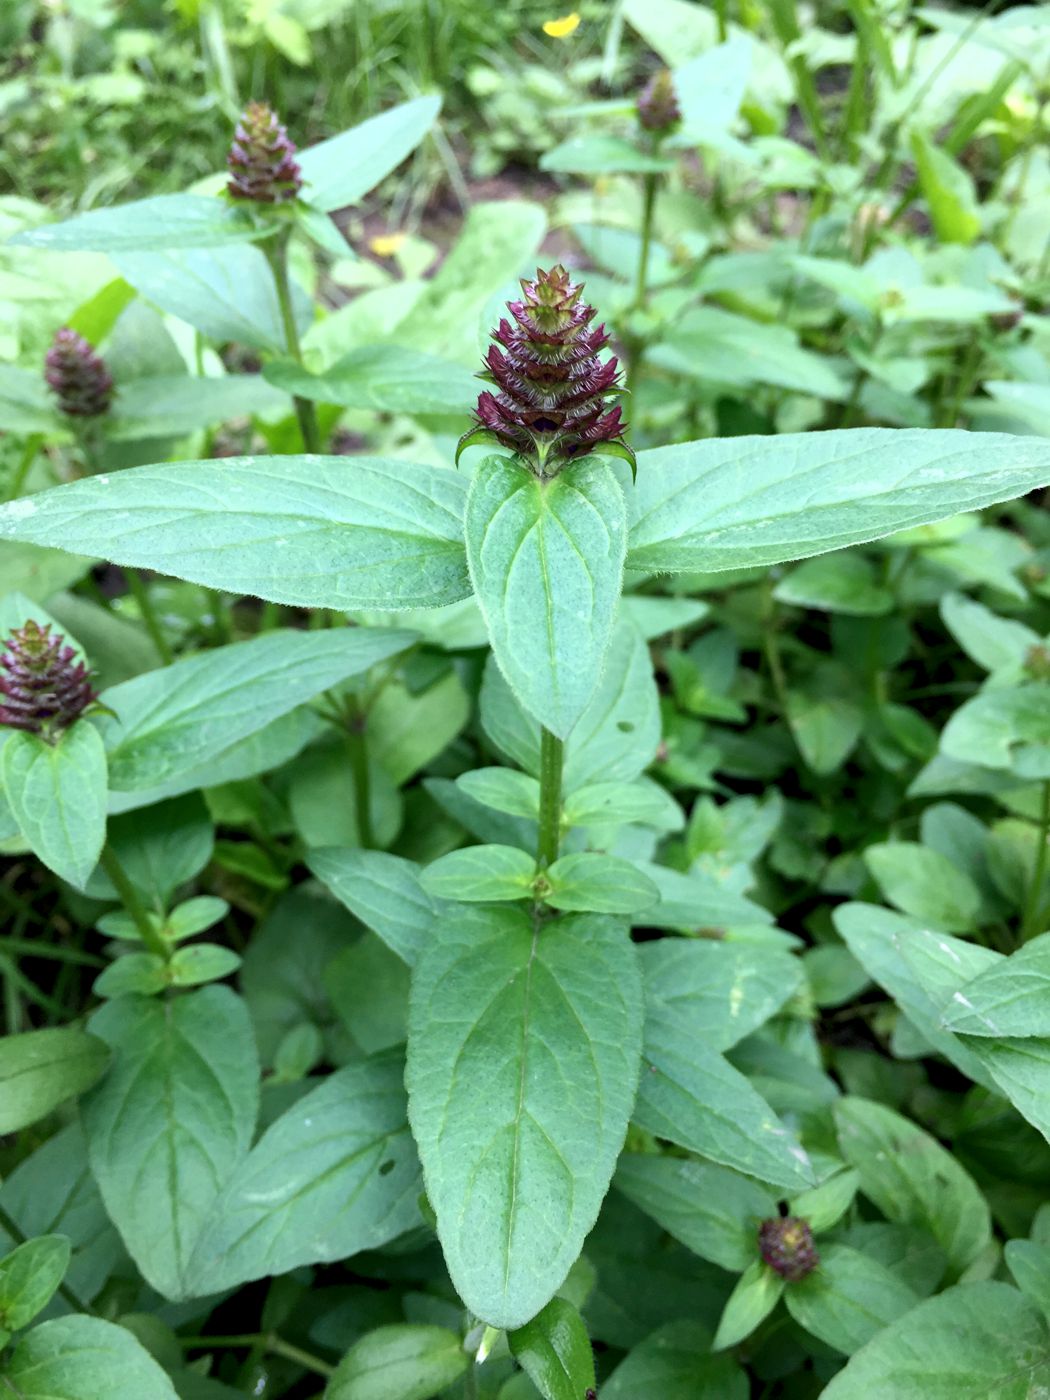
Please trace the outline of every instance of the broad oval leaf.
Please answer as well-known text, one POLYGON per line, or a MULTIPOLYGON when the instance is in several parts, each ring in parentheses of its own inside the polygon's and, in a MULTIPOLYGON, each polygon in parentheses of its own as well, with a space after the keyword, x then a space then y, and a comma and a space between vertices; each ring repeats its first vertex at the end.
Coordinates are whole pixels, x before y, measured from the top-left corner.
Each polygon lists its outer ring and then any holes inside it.
POLYGON ((264 238, 277 226, 254 217, 254 212, 212 197, 189 194, 174 194, 157 196, 109 208, 93 209, 57 224, 44 225, 21 232, 8 241, 13 244, 58 251, 94 251, 108 253, 174 248, 212 247, 264 238))
POLYGON ((448 1328, 426 1324, 392 1324, 369 1331, 353 1345, 340 1362, 325 1391, 325 1400, 426 1400, 454 1382, 468 1369, 469 1361, 459 1337, 448 1328))
POLYGON ((465 528, 471 576, 499 666, 525 709, 556 735, 565 738, 585 710, 600 684, 621 588, 626 534, 626 510, 622 490, 610 463, 592 456, 568 467, 552 480, 542 482, 514 459, 492 455, 477 467, 468 498, 465 528))
POLYGON ((296 1103, 268 1129, 217 1199, 203 1228, 190 1271, 197 1293, 217 1292, 266 1275, 283 1274, 301 1265, 334 1261, 385 1244, 419 1224, 418 1198, 421 1185, 418 1160, 408 1126, 401 1056, 387 1054, 344 1067, 296 1103))
POLYGON ((246 641, 179 659, 170 666, 138 676, 104 692, 101 700, 113 713, 96 719, 108 747, 111 786, 120 791, 159 786, 205 763, 324 690, 366 670, 411 645, 415 634, 387 629, 342 628, 321 632, 274 631, 246 641))
POLYGON ((410 1006, 407 1081, 411 1121, 451 1278, 468 1308, 494 1326, 514 1328, 534 1317, 562 1283, 597 1215, 623 1142, 637 1082, 642 1030, 642 985, 626 922, 609 916, 570 915, 539 925, 521 909, 468 909, 440 925, 415 970, 410 1006))
POLYGON ((924 1301, 874 1336, 829 1383, 822 1400, 931 1400, 1034 1400, 1050 1386, 1050 1334, 1039 1310, 1017 1290, 1002 1282, 976 1281, 959 1285, 924 1301))
POLYGON ((952 1032, 978 1037, 1050 1037, 1050 934, 1045 934, 1024 945, 1008 957, 992 965, 954 993, 943 1015, 943 1024, 952 1032))
POLYGON ((627 567, 647 571, 714 571, 767 565, 826 552, 1022 495, 1050 481, 1050 446, 1045 439, 954 430, 858 429, 703 441, 662 448, 639 454, 627 567))
POLYGON ((349 911, 380 937, 389 948, 411 966, 416 962, 438 921, 449 908, 445 903, 427 893, 422 885, 420 868, 409 860, 384 852, 352 848, 322 847, 309 851, 307 863, 313 873, 349 911))
POLYGON ((304 194, 312 205, 324 211, 331 211, 357 202, 408 156, 429 131, 440 110, 442 100, 437 96, 423 96, 399 105, 299 153, 298 161, 305 187, 304 194))
POLYGON ((584 851, 568 854, 555 861, 545 873, 551 887, 544 897, 547 904, 560 910, 631 914, 652 907, 659 899, 659 892, 655 884, 630 860, 601 853, 584 851))
POLYGON ((536 860, 523 850, 513 846, 492 844, 465 848, 451 852, 435 861, 422 872, 421 881, 424 892, 433 897, 470 902, 513 901, 529 898, 536 873, 536 860))
POLYGON ((138 1400, 178 1400, 175 1389, 163 1369, 127 1329, 95 1317, 72 1315, 46 1322, 24 1335, 0 1371, 0 1381, 19 1400, 111 1400, 120 1395, 138 1400))
POLYGON ((818 1269, 785 1290, 785 1305, 798 1324, 837 1351, 850 1356, 885 1327, 910 1310, 918 1301, 917 1295, 889 1268, 878 1260, 841 1244, 820 1244, 818 1269))
POLYGON ((66 1100, 90 1088, 106 1068, 110 1057, 108 1047, 97 1036, 71 1028, 45 1028, 0 1038, 0 1134, 12 1133, 41 1119, 66 1100))
POLYGON ((213 986, 167 1001, 129 996, 110 1002, 92 1018, 92 1029, 114 1049, 111 1072, 81 1107, 92 1170, 109 1213, 145 1279, 164 1296, 175 1299, 196 1296, 199 1282, 189 1260, 216 1198, 248 1151, 258 1107, 258 1067, 253 1034, 244 1003, 227 987, 213 986))
POLYGON ((0 770, 3 791, 22 836, 44 865, 77 888, 83 888, 97 862, 105 839, 107 794, 107 765, 103 741, 92 724, 82 718, 71 725, 54 745, 35 734, 21 731, 7 732, 0 750, 0 770))
POLYGON ((0 512, 0 537, 85 552, 122 564, 153 569, 212 587, 294 605, 345 609, 435 607, 465 598, 470 591, 462 533, 465 486, 453 471, 385 459, 288 456, 154 465, 87 478, 9 503, 0 512))
POLYGON ((601 1400, 638 1400, 642 1397, 658 1397, 662 1400, 745 1400, 749 1393, 748 1377, 733 1356, 711 1353, 711 1334, 698 1322, 680 1320, 664 1324, 633 1349, 609 1376, 601 1391, 601 1400))

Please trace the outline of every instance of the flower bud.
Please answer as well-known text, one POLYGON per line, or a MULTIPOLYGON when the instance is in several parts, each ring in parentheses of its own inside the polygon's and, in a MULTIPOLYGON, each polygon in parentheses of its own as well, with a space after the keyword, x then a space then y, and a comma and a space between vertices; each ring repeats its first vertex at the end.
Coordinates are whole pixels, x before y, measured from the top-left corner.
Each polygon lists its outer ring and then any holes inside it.
POLYGON ((604 326, 588 329, 596 311, 581 300, 582 284, 572 284, 566 269, 557 265, 549 271, 538 270, 536 281, 522 280, 523 298, 507 304, 513 320, 501 320, 479 377, 491 381, 496 390, 481 392, 475 413, 477 427, 460 439, 460 450, 476 440, 496 441, 523 456, 538 475, 548 476, 572 459, 603 450, 634 460, 624 441, 620 407, 609 407, 606 400, 621 390, 616 357, 603 363, 597 355, 609 342, 604 326))
POLYGON ((299 165, 294 158, 297 148, 287 135, 287 131, 267 104, 255 101, 246 107, 237 126, 227 162, 231 177, 226 189, 233 198, 263 203, 282 203, 296 199, 302 184, 299 165))
POLYGON ((61 634, 51 634, 51 623, 41 626, 31 618, 7 638, 0 659, 0 724, 38 734, 50 739, 73 723, 97 698, 84 663, 76 659, 76 653, 61 634))
POLYGON ((637 114, 639 122, 645 130, 656 133, 665 133, 681 121, 681 113, 674 87, 672 73, 667 69, 662 69, 655 74, 644 87, 637 101, 637 114))
POLYGON ((759 1247, 762 1258, 775 1272, 788 1281, 798 1281, 813 1271, 819 1263, 819 1256, 815 1248, 809 1223, 804 1219, 787 1216, 763 1221, 759 1227, 758 1236, 759 1247))
POLYGON ((87 340, 68 327, 57 331, 45 358, 45 379, 57 398, 57 405, 61 412, 71 417, 92 418, 106 413, 112 401, 114 389, 113 380, 102 358, 96 354, 87 340))

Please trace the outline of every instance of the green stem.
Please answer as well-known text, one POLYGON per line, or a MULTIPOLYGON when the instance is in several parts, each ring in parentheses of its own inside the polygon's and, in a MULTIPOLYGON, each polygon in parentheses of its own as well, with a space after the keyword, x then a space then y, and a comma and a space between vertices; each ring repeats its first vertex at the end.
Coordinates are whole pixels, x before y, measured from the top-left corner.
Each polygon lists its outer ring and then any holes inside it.
POLYGON ((351 767, 359 841, 361 846, 366 849, 373 848, 375 843, 371 820, 371 802, 370 781, 366 735, 366 718, 363 712, 357 711, 348 720, 346 730, 347 749, 351 767))
POLYGON ((647 299, 647 281, 658 175, 654 171, 644 175, 642 224, 640 235, 641 239, 637 272, 634 306, 637 311, 643 309, 647 299))
POLYGON ((13 474, 10 486, 6 496, 6 500, 13 500, 20 496, 31 468, 44 441, 44 435, 36 432, 28 438, 22 455, 13 474))
POLYGON ((563 742, 544 726, 541 730, 539 828, 537 859, 540 869, 545 870, 557 860, 559 854, 561 833, 562 798, 563 742))
POLYGON ((136 602, 145 627, 164 665, 170 665, 175 658, 161 627, 151 600, 148 587, 138 570, 126 568, 124 572, 129 589, 136 602))
MULTIPOLYGON (((270 265, 279 305, 288 353, 300 366, 303 362, 301 347, 296 325, 287 265, 287 235, 279 235, 263 242, 262 246, 270 265)), ((308 453, 321 453, 321 442, 315 407, 311 401, 295 396, 294 403, 304 446, 308 453)))
POLYGON ((1022 939, 1031 938, 1041 931, 1040 900, 1050 858, 1050 780, 1046 780, 1043 785, 1037 854, 1022 923, 1022 939))
POLYGON ((966 350, 955 387, 955 391, 939 426, 946 428, 955 427, 965 401, 974 388, 980 373, 982 354, 982 348, 979 336, 975 334, 966 350))
POLYGON ((170 949, 152 922, 137 892, 109 844, 103 847, 100 859, 102 867, 118 895, 125 909, 134 922, 146 948, 167 963, 170 956, 170 949))
POLYGON ((180 1337, 179 1341, 182 1347, 187 1350, 215 1349, 221 1347, 239 1348, 259 1346, 271 1354, 283 1357, 322 1377, 329 1378, 335 1374, 336 1368, 315 1355, 288 1342, 275 1334, 256 1333, 221 1336, 200 1336, 180 1337))
MULTIPOLYGON (((19 1245, 26 1243, 30 1237, 22 1230, 6 1209, 0 1206, 0 1227, 19 1245)), ((66 1282, 58 1284, 58 1293, 75 1312, 91 1314, 92 1310, 72 1289, 66 1282)))

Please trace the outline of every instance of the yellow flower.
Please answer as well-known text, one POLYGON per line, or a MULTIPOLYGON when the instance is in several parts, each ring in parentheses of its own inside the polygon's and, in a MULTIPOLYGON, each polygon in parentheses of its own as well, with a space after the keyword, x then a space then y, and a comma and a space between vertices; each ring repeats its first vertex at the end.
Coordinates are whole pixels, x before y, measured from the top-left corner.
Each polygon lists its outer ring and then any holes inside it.
POLYGON ((542 27, 544 33, 551 37, 559 39, 565 38, 573 34, 580 24, 580 14, 573 12, 565 16, 545 22, 542 27))
POLYGON ((371 252, 380 257, 385 258, 394 257, 406 241, 406 235, 403 231, 375 236, 371 239, 368 246, 371 252))

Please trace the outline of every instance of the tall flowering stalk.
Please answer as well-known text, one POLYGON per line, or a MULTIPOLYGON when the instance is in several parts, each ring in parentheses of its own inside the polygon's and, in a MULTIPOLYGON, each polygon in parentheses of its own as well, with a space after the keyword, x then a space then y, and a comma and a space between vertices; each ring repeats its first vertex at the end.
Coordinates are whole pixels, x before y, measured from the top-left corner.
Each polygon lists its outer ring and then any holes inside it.
POLYGON ((61 634, 52 633, 51 624, 41 625, 31 619, 10 634, 0 655, 0 725, 36 734, 52 742, 79 717, 97 698, 87 668, 61 634))
MULTIPOLYGON (((286 205, 292 217, 302 186, 301 170, 295 156, 297 148, 277 116, 265 102, 252 102, 245 109, 236 127, 226 162, 230 173, 227 192, 235 201, 265 206, 286 205)), ((301 365, 302 357, 288 274, 287 250, 292 224, 290 218, 280 228, 258 243, 271 269, 289 355, 301 365)), ((294 402, 304 446, 309 453, 321 452, 321 440, 314 403, 296 396, 294 402)))
POLYGON ((625 429, 620 408, 607 402, 621 391, 617 358, 601 359, 599 354, 610 342, 604 326, 591 327, 596 310, 582 300, 583 283, 573 283, 564 267, 557 265, 548 271, 538 270, 535 280, 522 280, 523 298, 508 303, 511 320, 501 319, 479 376, 495 386, 480 394, 475 412, 476 426, 461 438, 457 455, 468 445, 486 441, 512 449, 542 478, 554 476, 569 462, 596 451, 635 460, 623 437, 625 429))

